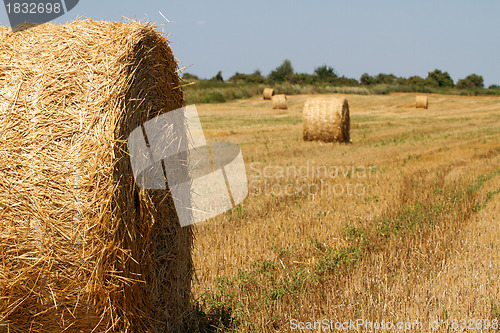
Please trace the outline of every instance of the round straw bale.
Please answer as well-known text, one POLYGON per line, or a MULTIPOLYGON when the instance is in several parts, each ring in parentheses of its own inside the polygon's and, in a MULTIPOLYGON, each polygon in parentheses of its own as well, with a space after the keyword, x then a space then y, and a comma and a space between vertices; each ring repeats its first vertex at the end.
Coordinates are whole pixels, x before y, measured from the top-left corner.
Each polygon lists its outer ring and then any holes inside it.
POLYGON ((133 21, 120 23, 116 22, 75 21, 62 26, 46 24, 16 33, 0 27, 0 118, 0 330, 14 332, 180 332, 189 313, 190 289, 193 266, 191 257, 192 231, 190 227, 180 227, 173 200, 168 191, 139 189, 134 182, 126 140, 131 131, 152 118, 183 106, 183 94, 177 73, 178 65, 165 38, 156 31, 156 27, 133 21))
POLYGON ((276 95, 272 96, 272 108, 275 109, 282 109, 286 110, 288 108, 287 105, 287 99, 286 95, 282 94, 278 94, 280 95, 276 95))
POLYGON ((426 96, 416 96, 416 108, 422 108, 427 109, 428 107, 428 97, 426 96))
POLYGON ((273 88, 265 88, 263 91, 263 99, 266 100, 271 100, 272 96, 276 95, 275 94, 275 92, 273 88))
POLYGON ((306 141, 343 142, 348 143, 350 140, 350 116, 348 102, 345 98, 331 98, 317 97, 308 99, 305 104, 303 112, 303 139, 306 141))

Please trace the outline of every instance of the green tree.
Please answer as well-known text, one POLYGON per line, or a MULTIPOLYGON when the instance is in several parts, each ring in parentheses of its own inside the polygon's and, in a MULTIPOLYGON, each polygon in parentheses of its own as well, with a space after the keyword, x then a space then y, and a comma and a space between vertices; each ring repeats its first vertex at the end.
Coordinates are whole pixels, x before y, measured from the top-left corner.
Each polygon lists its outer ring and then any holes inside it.
POLYGON ((317 82, 319 78, 315 75, 304 73, 294 73, 287 78, 287 82, 288 81, 293 84, 313 84, 317 82))
POLYGON ((182 79, 185 81, 198 81, 199 79, 199 77, 193 74, 186 72, 184 74, 183 72, 182 79))
POLYGON ((252 72, 251 76, 250 74, 247 81, 251 83, 263 83, 265 82, 265 78, 262 75, 261 71, 259 70, 255 70, 253 74, 252 72))
POLYGON ((443 72, 439 69, 435 69, 433 72, 429 72, 427 77, 426 80, 429 85, 439 87, 453 87, 454 85, 453 79, 451 77, 448 72, 443 72))
POLYGON ((360 78, 360 83, 363 85, 371 85, 375 83, 375 79, 367 73, 364 73, 360 78))
POLYGON ((250 74, 244 74, 237 72, 228 80, 235 83, 239 82, 250 83, 264 83, 265 79, 264 78, 259 70, 256 70, 255 72, 249 75, 250 74))
POLYGON ((356 79, 352 78, 348 78, 348 77, 343 76, 341 77, 336 78, 332 81, 335 85, 340 86, 358 86, 359 84, 359 83, 356 79))
POLYGON ((338 77, 338 75, 333 67, 327 66, 328 65, 324 65, 319 67, 315 68, 314 73, 319 79, 323 81, 333 79, 338 77))
POLYGON ((375 78, 375 83, 378 84, 395 84, 397 78, 396 76, 392 74, 388 74, 380 73, 375 78))
POLYGON ((222 76, 222 72, 220 70, 215 76, 210 79, 212 81, 214 81, 223 82, 224 80, 222 76))
POLYGON ((278 82, 282 82, 288 79, 294 72, 292 65, 290 60, 286 59, 284 62, 269 74, 269 78, 271 81, 278 82))
POLYGON ((471 74, 464 79, 458 80, 456 87, 460 89, 484 88, 484 84, 483 77, 475 74, 471 74))
POLYGON ((408 79, 403 77, 398 77, 395 82, 397 85, 402 86, 408 86, 408 79))
POLYGON ((233 83, 242 82, 240 81, 246 82, 248 78, 249 75, 248 74, 244 74, 237 72, 232 76, 230 77, 228 81, 235 82, 233 83))
POLYGON ((410 86, 421 87, 425 86, 426 82, 426 80, 418 76, 412 76, 408 78, 407 84, 410 86))

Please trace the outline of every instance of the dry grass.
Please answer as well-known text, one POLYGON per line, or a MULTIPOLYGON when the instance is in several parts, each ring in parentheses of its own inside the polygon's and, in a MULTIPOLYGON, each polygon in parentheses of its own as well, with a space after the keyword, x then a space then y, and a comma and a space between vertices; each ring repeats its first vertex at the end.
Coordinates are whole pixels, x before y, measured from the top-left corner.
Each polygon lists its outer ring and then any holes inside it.
POLYGON ((190 228, 180 228, 171 197, 166 191, 138 190, 134 181, 125 142, 130 132, 148 120, 183 105, 183 96, 176 71, 178 67, 166 40, 152 26, 133 21, 126 23, 80 21, 61 26, 46 24, 14 34, 4 27, 1 31, 0 56, 0 217, 0 332, 111 332, 180 331, 189 306, 192 269, 190 250, 192 236, 190 228))
POLYGON ((334 145, 302 141, 302 109, 308 96, 291 96, 287 113, 270 110, 261 98, 216 105, 202 105, 198 107, 208 139, 240 143, 245 158, 250 186, 250 196, 235 210, 197 226, 194 258, 197 280, 195 291, 212 323, 223 331, 230 328, 240 332, 290 332, 290 320, 315 321, 325 318, 337 321, 361 318, 373 321, 422 321, 426 333, 430 321, 450 319, 500 319, 500 247, 498 210, 500 203, 500 99, 492 97, 463 97, 432 95, 434 114, 415 108, 415 95, 394 94, 389 96, 349 96, 352 145, 334 145), (342 195, 324 193, 335 186, 346 190, 342 195), (321 166, 338 168, 327 177, 322 172, 321 166), (302 166, 302 178, 296 174, 302 166), (323 192, 315 194, 318 187, 323 192))

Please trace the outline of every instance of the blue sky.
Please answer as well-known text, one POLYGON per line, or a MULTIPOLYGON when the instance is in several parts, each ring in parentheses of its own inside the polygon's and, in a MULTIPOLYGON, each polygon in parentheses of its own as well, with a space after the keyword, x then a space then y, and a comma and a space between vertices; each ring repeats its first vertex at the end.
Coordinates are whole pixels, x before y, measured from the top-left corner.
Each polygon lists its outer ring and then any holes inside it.
MULTIPOLYGON (((177 58, 185 67, 190 66, 187 71, 203 77, 212 77, 221 69, 224 78, 228 78, 236 72, 250 73, 257 69, 267 74, 287 58, 291 60, 296 72, 312 73, 315 67, 325 64, 334 67, 339 74, 358 79, 365 72, 374 75, 380 73, 392 73, 398 76, 418 75, 423 77, 436 68, 449 72, 455 81, 474 72, 484 77, 486 85, 500 84, 500 0, 423 0, 419 1, 399 0, 313 0, 297 2, 279 0, 227 1, 178 0, 174 1, 81 0, 77 7, 56 21, 61 24, 82 15, 97 20, 119 20, 123 17, 127 17, 164 23, 159 11, 176 23, 165 24, 163 31, 170 34, 171 46, 177 58)), ((0 23, 8 24, 5 8, 0 10, 0 23)))

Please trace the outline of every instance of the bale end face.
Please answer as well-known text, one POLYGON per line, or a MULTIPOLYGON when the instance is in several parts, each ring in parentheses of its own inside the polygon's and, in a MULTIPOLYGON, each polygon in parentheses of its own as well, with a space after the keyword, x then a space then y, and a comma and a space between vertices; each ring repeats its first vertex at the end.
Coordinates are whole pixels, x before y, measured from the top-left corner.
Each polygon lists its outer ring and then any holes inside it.
POLYGON ((426 96, 417 96, 416 99, 416 108, 419 108, 428 109, 428 97, 426 96))
POLYGON ((278 95, 272 96, 272 108, 275 109, 280 109, 284 110, 288 109, 287 103, 287 99, 286 95, 282 94, 278 95))
POLYGON ((350 143, 350 115, 348 101, 344 98, 326 98, 320 97, 308 99, 305 104, 303 112, 303 137, 304 141, 318 141, 329 142, 350 143))

